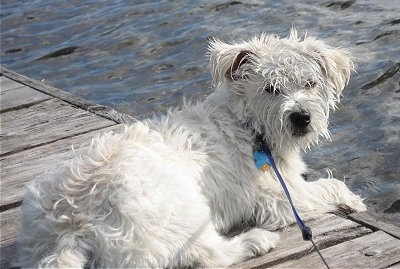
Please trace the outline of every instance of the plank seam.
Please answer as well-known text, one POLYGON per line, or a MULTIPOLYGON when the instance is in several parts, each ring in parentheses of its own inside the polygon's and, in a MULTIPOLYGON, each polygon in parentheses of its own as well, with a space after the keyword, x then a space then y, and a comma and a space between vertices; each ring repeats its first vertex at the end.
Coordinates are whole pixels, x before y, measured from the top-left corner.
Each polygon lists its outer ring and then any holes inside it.
POLYGON ((386 267, 387 268, 391 268, 395 266, 400 265, 400 261, 398 262, 396 262, 386 267))
POLYGON ((81 135, 95 131, 97 131, 108 128, 109 127, 118 125, 119 124, 115 123, 113 124, 112 124, 96 128, 87 130, 79 133, 80 134, 74 134, 60 138, 42 143, 31 146, 24 147, 19 149, 15 150, 0 154, 0 157, 4 157, 27 150, 35 148, 42 146, 47 145, 70 138, 80 135, 81 135))
MULTIPOLYGON (((2 92, 3 94, 8 92, 11 91, 17 90, 28 86, 24 84, 21 84, 14 88, 10 88, 6 90, 2 90, 2 92)), ((2 76, 8 79, 11 79, 5 76, 2 76)))
POLYGON ((38 91, 49 95, 53 97, 64 101, 69 104, 73 105, 87 111, 99 116, 113 121, 117 123, 121 123, 130 124, 135 122, 137 120, 135 118, 129 115, 121 113, 109 107, 101 105, 91 102, 49 85, 42 82, 11 71, 0 66, 0 74, 8 78, 30 87, 38 91))
POLYGON ((50 100, 52 98, 46 98, 48 99, 44 99, 34 102, 20 105, 14 106, 16 107, 11 107, 6 109, 0 110, 0 113, 4 113, 9 112, 15 110, 23 109, 28 108, 32 106, 37 105, 43 102, 50 100))
MULTIPOLYGON (((374 224, 368 222, 361 219, 359 219, 350 215, 349 218, 349 219, 366 227, 374 231, 380 231, 384 232, 389 235, 395 238, 400 240, 400 238, 396 233, 389 231, 391 230, 384 229, 374 226, 374 224)), ((382 218, 384 219, 383 216, 382 218)))
POLYGON ((0 205, 0 213, 1 213, 8 210, 18 207, 22 204, 22 200, 16 202, 12 202, 8 204, 0 205))
MULTIPOLYGON (((280 258, 277 259, 254 267, 249 267, 251 268, 258 269, 262 269, 267 267, 271 267, 282 263, 285 262, 293 260, 297 260, 315 252, 316 252, 310 243, 310 247, 308 249, 280 258)), ((317 245, 321 252, 323 250, 342 243, 348 241, 368 235, 372 233, 371 231, 370 233, 366 233, 364 234, 351 236, 346 238, 338 239, 332 238, 331 240, 329 237, 325 239, 322 238, 321 241, 316 242, 317 245)), ((361 226, 356 226, 358 227, 353 227, 346 230, 347 231, 356 230, 361 226)))

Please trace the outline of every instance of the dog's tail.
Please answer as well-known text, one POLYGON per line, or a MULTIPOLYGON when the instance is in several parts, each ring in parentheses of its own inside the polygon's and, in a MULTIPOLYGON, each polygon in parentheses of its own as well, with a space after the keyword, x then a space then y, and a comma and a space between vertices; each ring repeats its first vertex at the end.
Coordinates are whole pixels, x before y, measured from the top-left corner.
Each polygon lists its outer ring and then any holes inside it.
POLYGON ((59 236, 53 253, 45 257, 39 262, 38 267, 41 268, 84 268, 88 261, 90 253, 89 246, 82 241, 82 237, 73 233, 67 233, 59 236))

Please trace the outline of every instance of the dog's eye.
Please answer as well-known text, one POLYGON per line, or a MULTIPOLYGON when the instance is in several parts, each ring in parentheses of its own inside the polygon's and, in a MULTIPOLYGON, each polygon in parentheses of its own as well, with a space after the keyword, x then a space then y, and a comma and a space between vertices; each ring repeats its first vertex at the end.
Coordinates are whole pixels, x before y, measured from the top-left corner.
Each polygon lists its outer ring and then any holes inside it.
POLYGON ((279 94, 280 92, 281 91, 277 88, 276 88, 272 85, 267 84, 264 88, 264 91, 272 94, 279 94))
POLYGON ((305 89, 309 89, 313 88, 318 84, 314 81, 307 81, 305 85, 304 86, 305 89))

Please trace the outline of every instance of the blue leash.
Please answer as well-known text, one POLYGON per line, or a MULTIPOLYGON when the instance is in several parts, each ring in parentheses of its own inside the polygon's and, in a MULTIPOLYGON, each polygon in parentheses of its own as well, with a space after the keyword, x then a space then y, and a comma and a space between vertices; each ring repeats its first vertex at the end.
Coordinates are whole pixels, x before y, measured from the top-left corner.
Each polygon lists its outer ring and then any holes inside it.
POLYGON ((269 149, 262 136, 258 135, 256 138, 256 148, 253 153, 253 157, 257 168, 263 171, 267 171, 271 167, 272 167, 279 180, 281 185, 290 204, 293 213, 297 223, 302 233, 303 240, 307 241, 311 241, 314 247, 324 263, 328 269, 330 268, 321 254, 318 248, 314 242, 312 238, 312 232, 311 228, 305 225, 305 224, 298 214, 292 201, 290 193, 279 171, 278 170, 271 153, 269 149))

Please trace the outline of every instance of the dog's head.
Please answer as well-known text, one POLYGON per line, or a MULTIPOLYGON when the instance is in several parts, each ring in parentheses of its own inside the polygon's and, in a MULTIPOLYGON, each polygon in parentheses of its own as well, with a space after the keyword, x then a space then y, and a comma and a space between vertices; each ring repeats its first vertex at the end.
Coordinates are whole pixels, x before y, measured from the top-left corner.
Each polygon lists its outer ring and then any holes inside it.
POLYGON ((257 132, 265 135, 265 139, 271 147, 298 147, 305 148, 319 141, 320 137, 329 138, 328 124, 329 110, 334 108, 339 100, 342 91, 348 82, 353 65, 351 60, 346 50, 333 48, 311 37, 299 38, 294 28, 288 38, 281 39, 275 36, 263 34, 248 41, 232 44, 227 44, 215 39, 210 44, 211 66, 214 87, 218 90, 224 90, 232 93, 232 109, 242 122, 250 126, 257 132))

